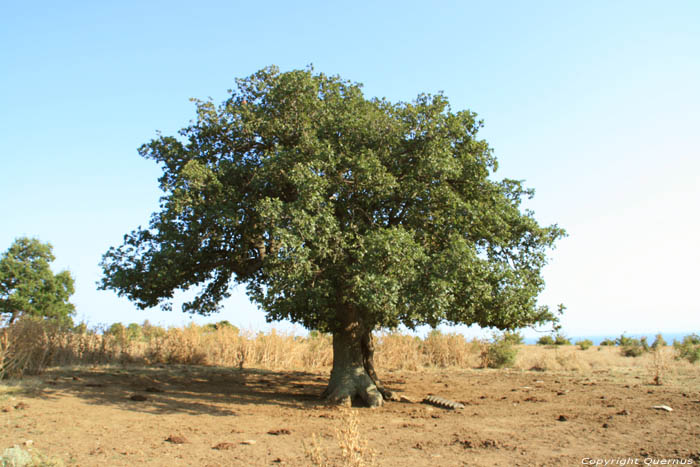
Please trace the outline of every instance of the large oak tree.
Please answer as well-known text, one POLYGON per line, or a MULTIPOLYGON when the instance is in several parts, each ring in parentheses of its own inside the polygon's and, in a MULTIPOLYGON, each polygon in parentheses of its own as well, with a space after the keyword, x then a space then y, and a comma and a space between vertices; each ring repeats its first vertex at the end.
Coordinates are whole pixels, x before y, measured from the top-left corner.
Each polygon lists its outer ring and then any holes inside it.
POLYGON ((544 284, 541 274, 549 248, 565 233, 555 225, 542 228, 520 202, 533 193, 516 180, 493 180, 497 164, 487 143, 476 136, 481 124, 470 110, 453 113, 444 95, 420 95, 410 103, 365 98, 359 85, 307 69, 283 73, 271 66, 237 82, 237 87, 219 107, 210 101, 196 101, 197 119, 176 136, 160 136, 140 148, 140 154, 163 165, 161 209, 152 216, 149 227, 132 231, 119 248, 112 248, 104 255, 102 289, 112 289, 144 308, 159 305, 170 308, 174 291, 202 285, 196 299, 182 306, 184 311, 203 314, 215 313, 235 282, 246 285, 248 295, 274 320, 286 319, 333 335, 333 368, 325 396, 332 401, 360 396, 369 406, 378 406, 391 394, 382 386, 373 366, 372 331, 381 328, 459 323, 509 329, 554 321, 554 315, 535 301, 544 284))

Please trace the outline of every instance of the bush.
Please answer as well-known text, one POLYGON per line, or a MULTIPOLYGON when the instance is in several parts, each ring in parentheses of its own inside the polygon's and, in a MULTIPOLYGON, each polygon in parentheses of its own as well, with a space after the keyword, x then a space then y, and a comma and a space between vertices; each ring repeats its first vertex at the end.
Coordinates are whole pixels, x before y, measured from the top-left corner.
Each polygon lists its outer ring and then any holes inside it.
POLYGON ((684 337, 682 343, 684 343, 692 345, 700 345, 700 335, 694 333, 694 334, 689 335, 684 337))
POLYGON ((639 339, 628 337, 623 335, 616 339, 616 343, 621 347, 621 355, 628 357, 639 357, 644 353, 650 350, 646 336, 639 339))
POLYGON ((550 335, 544 335, 539 338, 537 342, 538 345, 554 345, 555 343, 554 338, 550 335))
POLYGON ((696 363, 700 362, 700 336, 696 334, 691 334, 693 335, 685 336, 682 342, 674 342, 674 348, 677 354, 676 359, 684 359, 692 363, 696 363))
POLYGON ((646 337, 642 337, 641 339, 637 339, 630 337, 626 336, 623 334, 615 340, 615 344, 621 347, 629 347, 642 346, 646 351, 650 347, 648 346, 646 337))
POLYGON ((628 357, 638 357, 642 355, 645 351, 643 347, 639 344, 627 344, 621 348, 621 355, 628 357))
POLYGON ((537 342, 538 345, 571 345, 571 341, 561 333, 557 333, 555 336, 549 335, 542 336, 537 342))
POLYGON ((616 344, 615 340, 607 338, 603 340, 602 340, 600 344, 600 346, 615 346, 616 344))
POLYGON ((227 329, 231 331, 237 335, 240 333, 240 329, 231 323, 227 320, 223 320, 216 323, 210 323, 203 326, 204 330, 210 332, 214 332, 220 330, 227 329))
POLYGON ((593 346, 593 342, 589 339, 584 339, 586 340, 581 340, 575 343, 582 350, 586 350, 591 347, 593 346))
POLYGON ((651 346, 652 349, 656 350, 657 348, 664 347, 668 345, 661 334, 660 333, 655 336, 655 339, 651 346))
POLYGON ((650 351, 650 347, 648 343, 647 338, 646 336, 642 336, 639 341, 645 352, 646 352, 650 351))
POLYGON ((482 366, 490 368, 501 368, 513 366, 518 350, 514 345, 512 339, 506 334, 498 336, 494 336, 493 341, 482 354, 482 366))
POLYGON ((554 338, 554 344, 557 345, 572 345, 570 339, 563 335, 564 334, 557 333, 554 338))

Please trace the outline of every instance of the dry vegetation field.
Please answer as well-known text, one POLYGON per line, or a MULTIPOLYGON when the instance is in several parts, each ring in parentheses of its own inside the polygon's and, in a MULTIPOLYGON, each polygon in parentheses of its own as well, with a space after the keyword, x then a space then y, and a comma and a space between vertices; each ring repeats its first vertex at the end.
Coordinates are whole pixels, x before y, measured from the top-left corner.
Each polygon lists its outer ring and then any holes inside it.
POLYGON ((700 463, 700 366, 677 358, 678 349, 668 345, 633 358, 623 356, 618 346, 594 347, 517 345, 515 359, 508 368, 488 369, 493 344, 433 332, 425 340, 398 334, 378 335, 376 363, 385 384, 403 398, 376 410, 326 406, 318 397, 327 382, 332 357, 330 337, 242 333, 230 326, 162 329, 150 326, 113 329, 108 334, 63 330, 29 321, 0 332, 0 358, 4 380, 0 381, 0 451, 6 464, 30 455, 34 465, 169 465, 208 466, 307 465, 395 466, 512 465, 620 465, 696 465, 700 463), (461 410, 449 410, 421 403, 431 393, 464 404, 461 410))

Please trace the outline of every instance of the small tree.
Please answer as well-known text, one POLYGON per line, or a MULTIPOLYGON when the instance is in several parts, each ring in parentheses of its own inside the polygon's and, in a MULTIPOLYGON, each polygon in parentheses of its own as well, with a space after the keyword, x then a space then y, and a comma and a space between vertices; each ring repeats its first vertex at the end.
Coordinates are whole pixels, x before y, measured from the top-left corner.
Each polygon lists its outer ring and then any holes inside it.
POLYGON ((22 237, 15 240, 8 250, 0 257, 0 318, 10 324, 23 315, 55 320, 66 325, 72 326, 72 316, 75 312, 74 305, 68 301, 74 290, 74 282, 70 272, 64 271, 54 274, 50 267, 50 263, 55 260, 50 243, 41 243, 38 239, 22 237))
POLYGON ((522 200, 534 194, 517 180, 493 180, 497 164, 487 143, 476 136, 482 124, 469 110, 453 113, 444 95, 421 95, 411 103, 392 103, 384 99, 365 99, 359 85, 303 69, 282 74, 273 66, 237 82, 237 88, 221 106, 196 100, 198 120, 175 136, 161 136, 140 148, 141 155, 159 162, 163 167, 161 211, 152 216, 149 228, 128 233, 122 246, 108 250, 103 259, 104 277, 100 287, 117 291, 144 309, 159 304, 169 309, 174 290, 203 285, 201 293, 182 310, 205 315, 217 311, 221 300, 229 296, 232 281, 247 285, 247 293, 274 320, 287 319, 333 336, 333 368, 325 396, 332 401, 359 396, 371 406, 378 406, 390 395, 376 375, 372 332, 380 328, 461 323, 508 330, 555 321, 555 315, 535 301, 544 284, 541 274, 547 252, 564 233, 558 226, 540 227, 530 211, 520 209, 522 200))
POLYGON ((518 332, 506 332, 502 334, 494 334, 492 341, 481 355, 482 366, 490 368, 500 368, 513 366, 518 353, 518 348, 515 346, 521 343, 515 336, 519 336, 518 332))
POLYGON ((580 340, 576 342, 576 345, 582 350, 586 350, 592 346, 593 346, 593 342, 589 339, 583 339, 585 340, 580 340))

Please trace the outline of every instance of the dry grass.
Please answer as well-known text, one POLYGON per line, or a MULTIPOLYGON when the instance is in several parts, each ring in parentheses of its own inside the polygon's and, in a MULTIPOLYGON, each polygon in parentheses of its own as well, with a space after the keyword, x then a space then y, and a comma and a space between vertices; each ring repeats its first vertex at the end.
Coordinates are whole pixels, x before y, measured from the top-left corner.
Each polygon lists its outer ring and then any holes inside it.
POLYGON ((435 332, 430 334, 424 339, 398 333, 381 333, 376 338, 376 363, 379 367, 400 370, 415 370, 434 367, 441 368, 457 367, 462 368, 472 368, 480 366, 480 353, 483 342, 476 340, 468 341, 460 334, 444 334, 435 332))
POLYGON ((340 452, 339 463, 333 461, 333 456, 321 447, 320 436, 313 434, 310 441, 303 443, 305 455, 311 464, 316 467, 325 467, 335 465, 340 465, 344 467, 370 467, 376 465, 377 452, 369 447, 369 442, 361 434, 357 410, 342 406, 335 409, 339 411, 338 425, 335 429, 335 436, 340 452))
MULTIPOLYGON (((185 327, 165 329, 144 325, 136 336, 117 333, 78 332, 62 329, 48 322, 27 319, 18 321, 9 328, 0 329, 0 378, 14 378, 38 374, 48 367, 105 364, 179 364, 297 370, 326 368, 332 365, 332 340, 329 335, 319 334, 303 337, 278 332, 262 333, 242 332, 231 326, 218 327, 190 325, 185 327)), ((519 345, 513 368, 522 370, 594 372, 598 370, 626 371, 633 370, 648 374, 650 381, 660 384, 680 370, 697 371, 698 365, 674 359, 674 349, 667 346, 634 358, 622 356, 617 346, 593 347, 583 351, 575 345, 561 346, 519 345)), ((484 368, 483 356, 491 344, 482 340, 467 341, 462 335, 433 332, 424 339, 397 333, 381 333, 377 335, 375 362, 380 369, 417 371, 432 368, 484 368)))
POLYGON ((293 369, 326 367, 332 363, 331 340, 329 336, 320 336, 314 339, 272 332, 268 334, 239 333, 237 329, 230 327, 214 330, 192 324, 183 328, 170 328, 156 335, 130 339, 118 335, 76 332, 63 330, 46 322, 31 320, 22 320, 0 331, 0 378, 17 378, 26 375, 39 374, 48 367, 87 364, 177 364, 231 366, 239 367, 250 366, 271 369, 293 369))

